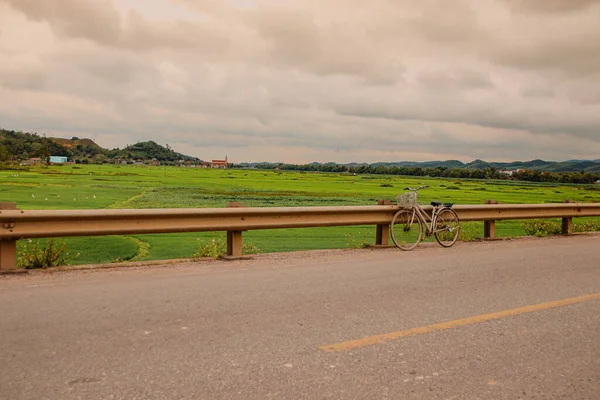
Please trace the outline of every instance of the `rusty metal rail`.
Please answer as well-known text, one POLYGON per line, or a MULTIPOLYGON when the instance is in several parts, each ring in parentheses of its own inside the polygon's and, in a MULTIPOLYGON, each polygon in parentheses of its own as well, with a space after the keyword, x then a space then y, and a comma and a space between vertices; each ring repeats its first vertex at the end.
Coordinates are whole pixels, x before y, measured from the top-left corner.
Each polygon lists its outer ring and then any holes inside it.
MULTIPOLYGON (((186 232, 228 231, 228 256, 241 256, 242 231, 264 229, 365 225, 377 225, 376 245, 388 245, 389 223, 399 207, 388 202, 382 202, 376 206, 319 207, 229 208, 205 209, 133 209, 99 210, 17 210, 13 203, 1 203, 0 210, 0 270, 16 268, 16 240, 26 238, 37 238, 186 232)), ((600 203, 568 203, 564 204, 506 204, 458 205, 454 207, 462 221, 487 221, 491 223, 497 220, 544 218, 563 218, 563 233, 570 233, 570 222, 573 217, 600 216, 600 203)), ((424 207, 428 212, 432 207, 424 207)))

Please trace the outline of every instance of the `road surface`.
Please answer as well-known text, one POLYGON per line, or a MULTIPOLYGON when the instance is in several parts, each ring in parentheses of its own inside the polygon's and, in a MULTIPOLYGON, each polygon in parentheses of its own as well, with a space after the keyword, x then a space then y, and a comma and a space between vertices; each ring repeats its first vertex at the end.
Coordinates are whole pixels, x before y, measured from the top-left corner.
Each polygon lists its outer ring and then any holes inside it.
POLYGON ((600 399, 600 235, 564 238, 534 239, 459 244, 449 249, 423 246, 410 253, 394 249, 296 253, 259 256, 252 260, 189 263, 169 266, 0 277, 0 399, 561 399, 600 399))

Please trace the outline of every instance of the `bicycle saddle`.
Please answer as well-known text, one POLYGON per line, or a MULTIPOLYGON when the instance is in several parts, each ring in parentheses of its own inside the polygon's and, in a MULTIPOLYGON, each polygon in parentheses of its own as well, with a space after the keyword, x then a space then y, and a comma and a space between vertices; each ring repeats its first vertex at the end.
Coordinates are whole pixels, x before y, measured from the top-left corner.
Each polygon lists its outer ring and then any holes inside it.
POLYGON ((442 204, 441 202, 437 201, 432 201, 430 204, 435 207, 441 206, 442 204))

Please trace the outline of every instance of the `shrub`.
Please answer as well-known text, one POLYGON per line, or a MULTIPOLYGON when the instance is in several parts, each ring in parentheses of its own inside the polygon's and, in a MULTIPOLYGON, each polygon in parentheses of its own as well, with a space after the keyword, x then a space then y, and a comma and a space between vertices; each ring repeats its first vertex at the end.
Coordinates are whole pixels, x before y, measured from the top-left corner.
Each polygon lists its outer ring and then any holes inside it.
POLYGON ((521 226, 525 231, 527 235, 539 237, 544 237, 549 235, 553 235, 560 234, 562 229, 561 224, 555 221, 547 220, 529 220, 521 224, 521 226))
POLYGON ((198 245, 196 253, 194 255, 195 258, 199 258, 208 257, 216 259, 223 257, 226 253, 226 243, 223 237, 219 237, 215 238, 214 237, 210 239, 198 239, 198 245))
POLYGON ((458 240, 463 241, 474 241, 481 237, 482 233, 480 229, 482 228, 482 224, 477 222, 461 222, 461 227, 458 240))
POLYGON ((361 232, 356 233, 358 234, 350 233, 349 233, 345 235, 348 243, 347 246, 348 248, 352 248, 356 249, 361 248, 366 248, 368 245, 367 241, 363 239, 361 239, 357 236, 362 236, 361 232))
POLYGON ((393 187, 393 185, 389 183, 383 183, 378 186, 380 187, 393 187))
POLYGON ((445 188, 448 190, 460 190, 460 188, 456 186, 449 186, 445 188))
POLYGON ((18 264, 20 268, 29 269, 35 269, 66 265, 78 257, 79 254, 72 256, 67 252, 67 246, 65 242, 61 241, 56 242, 52 239, 48 240, 44 246, 38 241, 33 241, 30 239, 24 244, 19 243, 18 256, 18 264))
POLYGON ((261 250, 254 244, 250 242, 246 242, 242 244, 242 253, 245 254, 257 254, 261 253, 261 250))
POLYGON ((592 220, 586 220, 588 221, 578 222, 574 222, 573 225, 573 232, 589 232, 600 231, 600 221, 592 220))
MULTIPOLYGON (((214 259, 218 259, 224 257, 227 251, 227 246, 225 237, 222 235, 206 239, 198 239, 198 245, 196 253, 192 256, 195 258, 200 258, 209 257, 214 259)), ((249 242, 243 242, 242 247, 242 254, 257 254, 262 251, 255 245, 249 242)))
MULTIPOLYGON (((542 237, 559 234, 562 232, 562 226, 559 221, 545 220, 531 220, 521 224, 526 233, 533 236, 542 237)), ((573 232, 589 232, 600 231, 600 221, 592 220, 587 220, 580 222, 573 222, 573 232)))

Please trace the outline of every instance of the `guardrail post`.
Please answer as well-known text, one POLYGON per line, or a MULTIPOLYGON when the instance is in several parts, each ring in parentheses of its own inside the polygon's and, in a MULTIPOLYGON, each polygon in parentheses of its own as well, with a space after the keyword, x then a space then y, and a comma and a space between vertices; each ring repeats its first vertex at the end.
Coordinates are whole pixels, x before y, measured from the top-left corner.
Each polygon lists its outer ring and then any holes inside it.
MULTIPOLYGON (((484 238, 487 239, 494 239, 496 236, 496 231, 495 220, 485 220, 484 223, 484 238)), ((485 204, 497 204, 497 200, 485 200, 485 204)))
MULTIPOLYGON (((561 228, 561 232, 563 235, 567 235, 572 234, 572 217, 563 217, 562 220, 561 228)), ((572 203, 572 201, 570 200, 564 200, 563 203, 572 203)))
MULTIPOLYGON (((16 240, 6 239, 0 241, 0 271, 9 271, 17 269, 17 261, 16 240)), ((0 202, 0 214, 4 210, 17 210, 16 203, 10 202, 0 202)), ((11 228, 8 226, 2 226, 0 229, 6 229, 11 228)))
MULTIPOLYGON (((238 257, 242 257, 242 231, 227 231, 227 257, 232 257, 234 258, 238 257)), ((226 207, 243 207, 242 202, 229 202, 226 207)))
MULTIPOLYGON (((376 227, 376 235, 375 246, 389 246, 389 240, 390 224, 378 224, 376 227)), ((391 205, 391 200, 378 200, 378 205, 391 205)))

